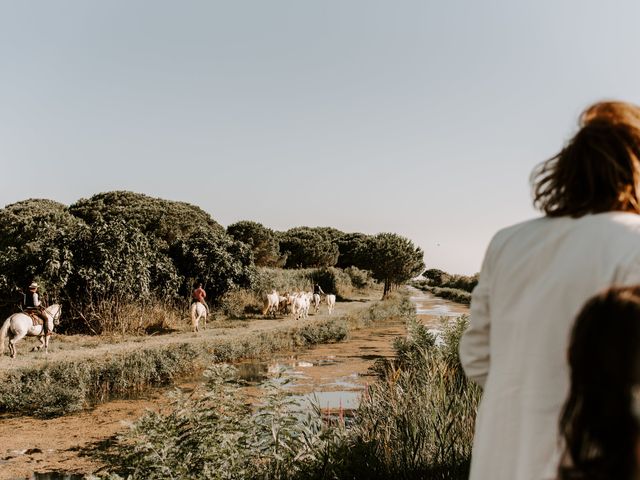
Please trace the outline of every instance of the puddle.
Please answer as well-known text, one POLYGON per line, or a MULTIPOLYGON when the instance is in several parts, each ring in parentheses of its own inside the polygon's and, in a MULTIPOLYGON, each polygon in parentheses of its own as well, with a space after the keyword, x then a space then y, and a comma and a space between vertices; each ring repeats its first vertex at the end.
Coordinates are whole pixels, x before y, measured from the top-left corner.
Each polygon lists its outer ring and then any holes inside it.
POLYGON ((43 473, 33 473, 30 478, 30 480, 81 480, 85 478, 85 476, 81 474, 68 473, 64 472, 47 472, 43 473))
MULTIPOLYGON (((238 365, 240 378, 254 388, 267 379, 281 376, 275 381, 285 388, 298 403, 301 409, 308 409, 314 403, 327 411, 348 410, 357 409, 363 389, 374 380, 368 370, 378 358, 392 358, 395 353, 393 349, 393 338, 406 335, 406 325, 402 322, 393 321, 375 327, 353 332, 349 339, 338 344, 320 345, 301 353, 274 357, 270 362, 246 362, 238 365)), ((427 325, 436 338, 438 344, 443 343, 440 327, 443 317, 452 319, 468 312, 468 307, 435 297, 428 293, 415 289, 411 289, 411 300, 416 306, 416 312, 420 320, 427 325)))
POLYGON ((298 403, 299 407, 303 410, 307 410, 311 409, 313 405, 318 405, 324 411, 355 410, 359 404, 362 390, 356 391, 322 391, 292 396, 298 403))
POLYGON ((437 324, 442 317, 452 319, 470 313, 467 306, 436 297, 431 294, 412 287, 408 287, 411 293, 410 299, 416 306, 416 316, 426 324, 437 324))

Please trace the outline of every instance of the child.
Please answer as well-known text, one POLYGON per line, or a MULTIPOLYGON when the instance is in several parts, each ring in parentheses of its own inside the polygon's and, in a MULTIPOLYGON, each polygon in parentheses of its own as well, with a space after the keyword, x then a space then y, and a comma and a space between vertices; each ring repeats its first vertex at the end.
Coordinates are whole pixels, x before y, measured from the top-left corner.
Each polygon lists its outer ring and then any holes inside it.
POLYGON ((638 460, 640 399, 638 395, 640 386, 640 286, 612 288, 590 299, 579 314, 572 331, 569 349, 570 391, 560 418, 560 431, 564 447, 564 455, 559 470, 559 480, 580 479, 632 480, 638 476, 638 460))

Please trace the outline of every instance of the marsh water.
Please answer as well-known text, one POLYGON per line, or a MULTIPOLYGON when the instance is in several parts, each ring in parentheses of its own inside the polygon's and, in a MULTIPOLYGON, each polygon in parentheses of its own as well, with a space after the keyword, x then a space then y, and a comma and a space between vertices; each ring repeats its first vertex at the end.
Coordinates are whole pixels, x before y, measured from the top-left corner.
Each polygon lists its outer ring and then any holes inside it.
MULTIPOLYGON (((406 324, 401 321, 388 321, 368 328, 353 332, 347 340, 339 343, 320 345, 297 354, 277 356, 267 362, 246 362, 239 365, 240 377, 250 384, 257 385, 269 378, 277 376, 282 380, 283 385, 294 397, 302 408, 308 408, 313 402, 325 411, 351 410, 358 406, 360 396, 366 385, 374 380, 369 370, 378 358, 389 358, 394 355, 393 344, 394 338, 406 335, 406 324)), ((435 297, 430 294, 410 287, 411 301, 416 305, 416 313, 421 322, 427 325, 437 335, 443 319, 457 317, 468 312, 467 307, 435 297)))

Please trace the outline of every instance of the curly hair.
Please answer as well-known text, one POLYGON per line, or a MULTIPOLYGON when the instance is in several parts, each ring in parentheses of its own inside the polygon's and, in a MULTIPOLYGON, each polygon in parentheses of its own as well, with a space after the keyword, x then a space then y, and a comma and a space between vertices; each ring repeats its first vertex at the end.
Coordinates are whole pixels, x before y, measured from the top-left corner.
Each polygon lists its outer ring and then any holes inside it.
POLYGON ((634 414, 634 392, 640 383, 640 286, 620 288, 612 288, 588 301, 579 314, 572 330, 569 352, 569 361, 571 382, 569 395, 563 408, 560 419, 560 431, 565 447, 564 461, 559 470, 559 479, 564 480, 632 480, 638 470, 636 447, 640 432, 638 420, 634 414))
POLYGON ((568 216, 579 217, 587 214, 611 211, 623 211, 640 213, 640 107, 625 102, 600 102, 589 107, 581 114, 578 132, 558 154, 537 166, 531 176, 534 206, 550 217, 568 216))

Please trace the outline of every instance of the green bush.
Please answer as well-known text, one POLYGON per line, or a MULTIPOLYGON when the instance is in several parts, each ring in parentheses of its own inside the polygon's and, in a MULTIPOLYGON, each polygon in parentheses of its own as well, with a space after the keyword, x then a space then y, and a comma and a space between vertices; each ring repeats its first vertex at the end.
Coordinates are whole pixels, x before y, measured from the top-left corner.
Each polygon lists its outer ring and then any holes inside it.
POLYGON ((357 289, 362 290, 370 288, 374 286, 375 282, 368 270, 363 270, 355 266, 351 266, 344 269, 344 271, 348 276, 353 287, 357 289))
POLYGON ((319 284, 323 291, 328 294, 334 294, 339 298, 344 298, 348 296, 352 289, 351 278, 343 270, 332 267, 315 270, 312 274, 312 279, 314 284, 319 284))
POLYGON ((419 281, 426 286, 463 290, 470 293, 477 284, 479 279, 479 274, 477 273, 471 276, 452 274, 436 269, 428 269, 422 275, 425 280, 419 281))

